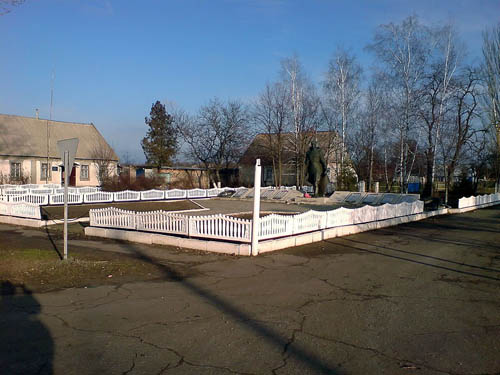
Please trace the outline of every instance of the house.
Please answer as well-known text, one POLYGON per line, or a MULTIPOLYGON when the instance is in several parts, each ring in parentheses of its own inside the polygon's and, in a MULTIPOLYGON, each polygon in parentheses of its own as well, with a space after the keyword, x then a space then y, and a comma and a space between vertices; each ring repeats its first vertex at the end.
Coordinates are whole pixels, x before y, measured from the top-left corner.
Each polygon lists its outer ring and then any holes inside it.
POLYGON ((57 142, 63 139, 78 138, 79 142, 73 170, 70 176, 69 184, 73 186, 99 186, 98 171, 106 166, 112 174, 116 174, 118 157, 93 124, 74 123, 11 115, 0 114, 0 183, 30 183, 34 184, 59 183, 63 182, 62 162, 57 147, 57 142))
MULTIPOLYGON (((261 178, 261 186, 272 186, 278 184, 275 178, 278 150, 281 154, 282 164, 281 185, 286 186, 292 186, 297 184, 296 179, 296 156, 294 144, 295 140, 295 133, 270 134, 266 133, 257 134, 239 161, 239 178, 242 185, 249 186, 253 186, 255 160, 260 157, 262 169, 261 178), (273 168, 273 155, 275 163, 273 168), (282 148, 277 148, 280 143, 282 148)), ((302 179, 299 184, 301 185, 305 184, 305 170, 304 165, 305 155, 312 141, 316 141, 318 145, 322 150, 328 167, 327 172, 330 182, 335 183, 336 181, 338 141, 338 137, 336 132, 326 131, 303 133, 299 141, 300 143, 299 170, 302 175, 302 179)))

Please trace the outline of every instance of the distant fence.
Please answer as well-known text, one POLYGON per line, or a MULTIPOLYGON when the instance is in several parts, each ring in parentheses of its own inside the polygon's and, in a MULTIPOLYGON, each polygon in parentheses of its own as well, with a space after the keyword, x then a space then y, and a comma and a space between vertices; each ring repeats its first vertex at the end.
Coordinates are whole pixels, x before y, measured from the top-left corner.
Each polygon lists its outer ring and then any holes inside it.
POLYGON ((482 195, 478 196, 464 197, 458 200, 458 208, 465 208, 484 205, 484 204, 488 204, 498 202, 500 202, 500 193, 492 193, 494 194, 482 195))
MULTIPOLYGON (((145 212, 127 211, 111 207, 100 209, 91 209, 89 213, 91 226, 126 229, 160 233, 183 235, 191 237, 209 238, 250 243, 251 237, 252 221, 223 215, 199 216, 190 216, 163 211, 145 212)), ((260 219, 258 235, 260 240, 268 239, 297 234, 341 226, 365 223, 412 215, 423 212, 424 205, 421 200, 413 203, 387 204, 378 207, 366 206, 354 209, 340 208, 329 211, 315 211, 311 210, 297 215, 283 215, 271 214, 260 219)))
MULTIPOLYGON (((131 201, 167 200, 180 199, 187 199, 208 198, 216 196, 230 188, 197 189, 183 190, 179 189, 163 190, 134 191, 128 190, 116 192, 105 192, 93 187, 85 187, 81 188, 68 188, 68 204, 96 203, 122 202, 131 201)), ((12 188, 11 185, 3 185, 0 189, 0 202, 23 202, 36 203, 40 205, 60 205, 64 203, 64 188, 49 188, 45 186, 37 188, 12 188)), ((21 185, 24 186, 38 186, 36 185, 21 185)))

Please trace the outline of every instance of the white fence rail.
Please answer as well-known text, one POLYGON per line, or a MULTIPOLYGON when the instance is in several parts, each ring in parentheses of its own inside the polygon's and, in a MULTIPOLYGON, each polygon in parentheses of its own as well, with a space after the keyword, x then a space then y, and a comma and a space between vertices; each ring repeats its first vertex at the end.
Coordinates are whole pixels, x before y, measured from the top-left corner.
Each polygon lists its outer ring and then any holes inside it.
POLYGON ((165 192, 162 190, 158 190, 152 189, 154 190, 142 191, 141 194, 141 200, 160 200, 165 198, 165 192))
POLYGON ((465 208, 477 206, 481 205, 500 201, 500 193, 492 193, 494 194, 476 196, 466 197, 459 199, 458 204, 458 208, 465 208))
MULTIPOLYGON (((83 203, 83 195, 78 193, 68 193, 68 204, 79 204, 83 203)), ((59 194, 49 195, 49 204, 54 205, 59 205, 64 204, 64 194, 63 193, 59 194)))
MULTIPOLYGON (((201 216, 189 216, 162 211, 144 212, 136 212, 126 211, 115 208, 103 208, 105 209, 90 210, 90 226, 130 229, 153 232, 177 234, 193 237, 210 238, 242 242, 251 242, 251 235, 252 221, 223 215, 201 216)), ((314 231, 334 227, 364 223, 411 215, 423 212, 423 201, 418 201, 413 203, 387 204, 378 207, 368 206, 354 209, 340 208, 329 211, 309 211, 294 215, 284 215, 272 214, 260 219, 259 237, 261 240, 314 231)))
POLYGON ((49 195, 30 194, 26 194, 24 195, 14 195, 9 198, 10 203, 11 202, 25 202, 40 205, 47 205, 49 202, 49 195))
POLYGON ((189 235, 191 236, 209 238, 228 240, 246 242, 251 242, 251 229, 252 221, 250 220, 236 218, 219 214, 220 215, 189 217, 189 235))
MULTIPOLYGON (((162 190, 158 190, 154 189, 145 191, 135 191, 127 190, 115 192, 105 192, 101 191, 96 187, 83 187, 81 188, 71 187, 67 189, 71 196, 69 204, 84 203, 105 203, 114 202, 160 200, 185 199, 190 199, 214 197, 230 188, 197 189, 181 190, 182 189, 162 190)), ((32 187, 27 189, 27 185, 0 185, 0 201, 13 201, 17 202, 22 201, 36 202, 41 201, 40 205, 56 205, 63 204, 63 198, 64 189, 57 185, 28 185, 32 187), (45 195, 49 198, 31 198, 27 200, 18 197, 22 195, 45 195)))
POLYGON ((204 216, 195 217, 163 211, 141 212, 126 211, 111 207, 109 208, 97 209, 89 211, 90 225, 94 226, 127 229, 135 229, 143 231, 185 235, 192 237, 223 239, 235 241, 247 242, 251 242, 251 220, 241 219, 222 215, 204 216))
POLYGON ((122 191, 113 193, 113 199, 115 202, 126 201, 137 201, 141 199, 141 193, 137 191, 124 190, 126 191, 122 191))
POLYGON ((137 213, 136 216, 136 223, 137 225, 136 229, 146 231, 176 234, 189 235, 188 229, 189 227, 188 223, 189 219, 187 216, 165 212, 166 211, 153 211, 155 212, 137 213))
POLYGON ((296 215, 283 215, 271 214, 260 219, 259 240, 268 239, 318 230, 328 228, 365 223, 384 220, 392 218, 411 215, 423 212, 424 205, 422 201, 418 201, 413 203, 401 203, 396 205, 386 204, 377 207, 369 206, 364 206, 359 208, 351 209, 343 207, 328 211, 310 211, 296 215))
POLYGON ((83 195, 84 197, 83 199, 85 203, 101 203, 112 202, 114 198, 114 193, 108 192, 94 192, 92 193, 86 193, 83 195))
POLYGON ((37 219, 40 220, 41 218, 41 210, 39 205, 31 203, 25 202, 0 202, 0 215, 16 216, 20 217, 37 219))

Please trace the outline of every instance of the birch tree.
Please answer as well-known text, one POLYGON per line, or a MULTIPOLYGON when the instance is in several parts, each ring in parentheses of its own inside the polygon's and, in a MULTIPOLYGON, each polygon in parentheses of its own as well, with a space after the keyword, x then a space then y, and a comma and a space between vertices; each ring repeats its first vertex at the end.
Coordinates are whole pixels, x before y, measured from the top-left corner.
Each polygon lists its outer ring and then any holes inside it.
POLYGON ((338 183, 341 188, 343 188, 346 171, 345 159, 346 151, 346 140, 348 136, 348 132, 352 126, 353 118, 354 114, 358 107, 360 92, 360 83, 362 70, 360 65, 356 62, 356 57, 344 49, 338 48, 336 52, 329 62, 328 67, 323 86, 327 102, 331 108, 334 116, 335 122, 338 126, 331 130, 336 130, 340 135, 340 146, 338 158, 339 164, 338 183))
POLYGON ((398 150, 399 154, 399 164, 398 169, 400 188, 402 192, 407 190, 407 180, 411 171, 407 171, 410 152, 409 135, 417 118, 417 111, 419 98, 418 94, 428 59, 429 37, 428 29, 420 24, 416 16, 410 16, 398 24, 391 23, 379 26, 375 33, 373 42, 367 48, 374 53, 381 67, 386 80, 392 84, 395 94, 397 109, 394 120, 399 140, 398 150))
POLYGON ((296 179, 296 184, 298 187, 303 185, 304 181, 304 169, 305 156, 308 146, 314 135, 319 125, 319 99, 312 84, 305 74, 298 58, 296 55, 281 61, 281 73, 283 85, 287 88, 290 109, 289 116, 290 129, 291 129, 294 137, 289 138, 289 147, 293 153, 296 179))
POLYGON ((431 31, 431 38, 435 47, 432 55, 433 60, 425 77, 422 89, 420 115, 422 122, 426 145, 424 153, 426 158, 426 181, 424 191, 424 196, 431 196, 433 192, 435 173, 437 148, 441 134, 441 129, 444 119, 445 113, 448 109, 449 99, 453 93, 453 87, 452 82, 458 67, 460 54, 456 33, 451 25, 445 25, 444 27, 435 29, 431 31))

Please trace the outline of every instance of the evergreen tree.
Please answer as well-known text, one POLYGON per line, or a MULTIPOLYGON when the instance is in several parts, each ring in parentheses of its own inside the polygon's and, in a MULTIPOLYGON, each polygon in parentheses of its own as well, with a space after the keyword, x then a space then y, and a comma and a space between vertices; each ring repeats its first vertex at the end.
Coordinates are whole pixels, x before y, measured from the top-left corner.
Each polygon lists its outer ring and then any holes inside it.
POLYGON ((145 117, 145 122, 149 127, 146 135, 141 142, 142 147, 147 160, 147 163, 158 167, 170 165, 173 157, 176 153, 177 139, 176 133, 173 124, 173 117, 167 113, 165 106, 158 101, 151 106, 150 117, 145 117))

